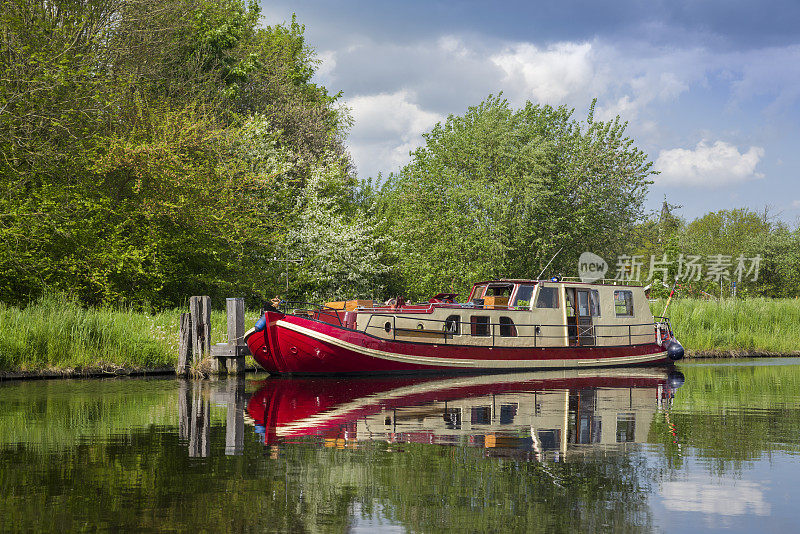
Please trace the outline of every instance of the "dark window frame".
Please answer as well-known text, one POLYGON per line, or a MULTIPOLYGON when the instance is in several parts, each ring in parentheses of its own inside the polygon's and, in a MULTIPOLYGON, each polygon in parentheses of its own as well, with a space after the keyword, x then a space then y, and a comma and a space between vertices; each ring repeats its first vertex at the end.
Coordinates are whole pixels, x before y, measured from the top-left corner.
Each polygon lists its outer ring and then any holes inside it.
POLYGON ((461 316, 455 314, 447 317, 444 324, 445 332, 449 334, 456 335, 461 335, 461 316))
POLYGON ((545 286, 540 286, 537 294, 535 306, 538 309, 560 309, 560 294, 559 287, 545 286), (552 302, 556 305, 552 306, 541 306, 540 303, 543 291, 554 291, 554 298, 552 302))
POLYGON ((491 337, 491 320, 490 316, 482 315, 472 315, 470 318, 470 335, 476 337, 491 337))
POLYGON ((633 298, 633 292, 630 290, 614 290, 614 306, 616 317, 633 317, 635 313, 633 298), (619 300, 618 296, 626 296, 626 298, 619 300), (620 311, 622 306, 625 311, 620 311))
POLYGON ((500 337, 517 337, 517 330, 515 325, 513 321, 510 317, 501 316, 499 320, 500 330, 500 337))

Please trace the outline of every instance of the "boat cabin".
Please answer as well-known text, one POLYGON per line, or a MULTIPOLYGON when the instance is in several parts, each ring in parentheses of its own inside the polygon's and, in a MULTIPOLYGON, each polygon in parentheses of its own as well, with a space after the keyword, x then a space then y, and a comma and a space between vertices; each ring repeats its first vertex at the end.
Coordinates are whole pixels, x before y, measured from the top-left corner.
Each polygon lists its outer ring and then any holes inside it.
MULTIPOLYGON (((452 345, 531 348, 591 346, 603 347, 641 345, 661 341, 643 287, 611 281, 588 283, 567 279, 547 281, 537 280, 501 280, 476 282, 465 302, 455 302, 452 294, 439 294, 423 305, 368 305, 364 300, 348 307, 351 301, 336 304, 341 306, 335 317, 343 326, 377 337, 397 341, 452 345)), ((330 322, 321 312, 315 319, 330 322)))

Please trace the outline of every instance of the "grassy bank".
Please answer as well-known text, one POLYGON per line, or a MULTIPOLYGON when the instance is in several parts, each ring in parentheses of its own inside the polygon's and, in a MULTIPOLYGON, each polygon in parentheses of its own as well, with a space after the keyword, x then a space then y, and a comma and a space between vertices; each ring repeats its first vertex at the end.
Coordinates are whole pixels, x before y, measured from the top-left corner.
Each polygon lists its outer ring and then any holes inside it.
MULTIPOLYGON (((63 296, 50 296, 42 299, 24 308, 11 307, 0 303, 0 372, 34 372, 79 369, 83 370, 148 369, 175 366, 177 354, 177 324, 181 309, 167 310, 152 314, 121 308, 84 308, 63 296)), ((676 334, 692 356, 729 355, 800 354, 800 300, 785 299, 779 300, 759 299, 712 301, 679 299, 672 302, 668 311, 676 334)), ((212 341, 217 342, 225 340, 226 319, 224 311, 213 311, 212 316, 212 341)), ((660 315, 664 307, 664 300, 651 303, 654 314, 660 315)), ((248 326, 255 321, 255 312, 249 312, 247 319, 248 326)))
MULTIPOLYGON (((11 307, 0 303, 0 372, 36 372, 52 370, 79 369, 85 370, 146 369, 173 367, 177 360, 178 324, 181 308, 150 314, 123 308, 85 308, 63 296, 49 296, 23 308, 11 307)), ((225 312, 215 310, 212 314, 212 342, 225 341, 226 331, 225 312)), ((253 313, 247 317, 248 324, 255 321, 253 313)))
MULTIPOLYGON (((694 299, 674 299, 667 312, 677 337, 693 356, 712 355, 743 356, 747 355, 800 354, 800 300, 790 299, 755 299, 728 299, 720 301, 709 301, 694 299)), ((661 315, 666 301, 662 300, 651 303, 654 315, 661 315)))

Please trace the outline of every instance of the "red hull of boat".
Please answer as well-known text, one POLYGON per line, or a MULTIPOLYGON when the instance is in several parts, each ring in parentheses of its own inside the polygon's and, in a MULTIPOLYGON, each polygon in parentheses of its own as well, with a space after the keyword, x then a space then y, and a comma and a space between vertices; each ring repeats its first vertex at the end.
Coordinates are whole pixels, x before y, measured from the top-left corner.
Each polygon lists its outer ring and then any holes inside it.
POLYGON ((382 339, 357 331, 305 318, 269 311, 265 313, 266 325, 262 331, 251 331, 245 339, 255 359, 264 369, 273 374, 292 374, 309 375, 457 371, 475 372, 528 370, 533 369, 654 364, 670 362, 664 348, 654 343, 629 346, 607 347, 580 347, 514 348, 401 342, 382 339))

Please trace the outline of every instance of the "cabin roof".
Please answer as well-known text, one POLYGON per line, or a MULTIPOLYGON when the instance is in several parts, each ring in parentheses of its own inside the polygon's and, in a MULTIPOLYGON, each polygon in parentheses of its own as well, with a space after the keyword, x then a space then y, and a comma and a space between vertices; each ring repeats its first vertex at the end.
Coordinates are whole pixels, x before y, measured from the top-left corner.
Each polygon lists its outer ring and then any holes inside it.
POLYGON ((584 282, 578 278, 568 277, 563 277, 557 281, 548 279, 544 280, 524 279, 494 279, 477 282, 472 285, 474 286, 488 284, 526 284, 549 283, 567 283, 573 285, 608 285, 622 287, 640 287, 643 285, 640 281, 630 280, 601 279, 591 282, 584 282))

